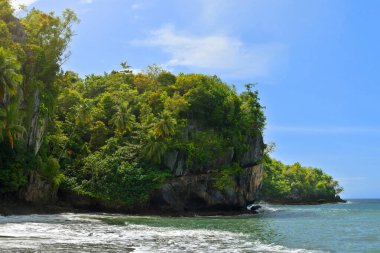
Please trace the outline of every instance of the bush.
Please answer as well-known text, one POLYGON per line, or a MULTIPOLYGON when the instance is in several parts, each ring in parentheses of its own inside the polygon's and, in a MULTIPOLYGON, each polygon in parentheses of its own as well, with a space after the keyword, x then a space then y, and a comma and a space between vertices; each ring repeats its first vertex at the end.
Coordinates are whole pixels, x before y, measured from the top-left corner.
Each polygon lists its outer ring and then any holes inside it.
POLYGON ((153 190, 163 183, 169 174, 168 172, 156 169, 143 169, 123 159, 122 152, 117 152, 113 155, 104 155, 100 152, 96 152, 85 159, 85 164, 82 171, 82 177, 77 177, 77 180, 68 180, 70 187, 79 192, 101 199, 114 201, 129 205, 145 204, 153 190))

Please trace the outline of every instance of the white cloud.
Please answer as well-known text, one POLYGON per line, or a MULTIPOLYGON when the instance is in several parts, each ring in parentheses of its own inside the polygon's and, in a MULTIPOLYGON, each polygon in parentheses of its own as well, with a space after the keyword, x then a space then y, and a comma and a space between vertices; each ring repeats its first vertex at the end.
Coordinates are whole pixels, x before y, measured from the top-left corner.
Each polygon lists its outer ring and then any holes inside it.
POLYGON ((277 43, 245 44, 238 39, 233 37, 218 34, 203 36, 198 36, 177 32, 173 26, 167 26, 152 32, 150 37, 143 41, 136 41, 133 43, 158 47, 168 54, 170 58, 166 65, 171 66, 183 66, 222 71, 226 75, 253 76, 260 76, 268 74, 277 55, 282 50, 282 46, 277 43))
POLYGON ((380 128, 370 127, 334 127, 336 126, 330 127, 314 127, 292 126, 272 126, 267 128, 268 131, 279 132, 287 132, 305 134, 380 134, 380 128))
POLYGON ((130 68, 130 69, 134 75, 135 74, 143 73, 143 69, 135 68, 130 68))
POLYGON ((38 1, 39 0, 11 0, 11 4, 13 8, 18 9, 20 6, 21 5, 29 6, 30 5, 38 1))

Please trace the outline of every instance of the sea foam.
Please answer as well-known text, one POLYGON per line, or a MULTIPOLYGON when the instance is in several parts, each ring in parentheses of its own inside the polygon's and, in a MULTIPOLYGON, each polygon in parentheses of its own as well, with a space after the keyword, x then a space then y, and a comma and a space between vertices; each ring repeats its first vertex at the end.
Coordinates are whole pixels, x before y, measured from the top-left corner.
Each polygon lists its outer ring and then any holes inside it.
MULTIPOLYGON (((314 252, 303 249, 292 249, 279 245, 263 243, 243 233, 237 233, 208 229, 185 229, 173 227, 160 227, 124 222, 125 224, 113 225, 103 222, 104 219, 111 219, 115 216, 101 215, 64 214, 60 215, 33 215, 0 217, 0 252, 28 252, 32 251, 45 252, 142 252, 257 252, 287 252, 291 253, 314 252)), ((128 216, 116 216, 118 219, 128 216)))

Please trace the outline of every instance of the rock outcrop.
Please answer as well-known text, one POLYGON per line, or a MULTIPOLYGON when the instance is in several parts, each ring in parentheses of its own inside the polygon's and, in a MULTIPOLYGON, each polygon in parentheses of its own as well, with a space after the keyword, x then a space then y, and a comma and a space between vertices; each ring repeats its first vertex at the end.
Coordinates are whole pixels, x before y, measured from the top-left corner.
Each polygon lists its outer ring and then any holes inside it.
POLYGON ((41 116, 40 110, 41 100, 41 95, 39 89, 37 88, 34 93, 33 112, 27 138, 27 146, 33 148, 35 154, 37 154, 41 146, 47 125, 47 120, 45 115, 45 117, 41 116))
POLYGON ((27 184, 19 192, 19 199, 36 204, 49 204, 53 203, 57 201, 57 188, 53 186, 49 180, 45 179, 36 172, 32 171, 29 176, 29 180, 27 184))
POLYGON ((190 167, 187 164, 185 155, 178 151, 172 151, 166 154, 164 160, 166 166, 172 170, 173 177, 156 191, 151 201, 151 207, 163 211, 171 211, 184 212, 188 211, 233 210, 239 210, 254 202, 258 196, 258 189, 260 188, 263 174, 263 167, 260 163, 263 153, 264 144, 261 135, 254 138, 247 138, 246 143, 248 147, 244 153, 237 155, 233 148, 227 149, 222 156, 206 165, 190 167), (220 190, 215 184, 216 177, 219 169, 225 166, 230 166, 234 162, 238 162, 243 169, 242 172, 233 175, 233 187, 226 187, 220 190))

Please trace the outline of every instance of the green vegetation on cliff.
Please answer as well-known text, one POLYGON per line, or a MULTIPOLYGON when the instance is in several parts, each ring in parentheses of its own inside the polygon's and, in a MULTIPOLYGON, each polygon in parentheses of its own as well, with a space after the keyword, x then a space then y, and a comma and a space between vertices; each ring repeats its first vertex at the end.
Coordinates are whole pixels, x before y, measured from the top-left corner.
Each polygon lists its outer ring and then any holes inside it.
POLYGON ((245 136, 260 135, 266 121, 258 100, 258 94, 248 86, 246 91, 239 95, 233 89, 216 77, 197 74, 180 74, 176 76, 155 66, 149 67, 145 73, 133 74, 124 62, 124 69, 101 75, 92 75, 82 79, 72 72, 67 72, 60 76, 61 88, 58 100, 58 110, 56 120, 56 134, 49 137, 55 140, 52 149, 60 159, 62 170, 66 177, 65 186, 82 193, 105 199, 110 199, 130 204, 138 204, 147 200, 153 189, 158 187, 171 173, 163 162, 165 153, 175 150, 181 152, 189 166, 200 166, 217 160, 226 149, 232 147, 243 152, 247 147, 241 144, 245 136))
POLYGON ((7 0, 0 0, 0 142, 0 193, 16 191, 27 182, 27 177, 32 170, 38 171, 48 179, 58 184, 62 177, 57 158, 52 155, 50 151, 47 136, 54 131, 54 121, 58 91, 56 79, 60 69, 60 65, 65 59, 65 52, 72 35, 71 25, 77 21, 75 14, 67 9, 61 16, 57 16, 52 13, 47 14, 33 9, 23 18, 17 20, 13 15, 13 10, 7 0))
POLYGON ((267 155, 264 155, 263 163, 264 165, 264 175, 262 188, 260 194, 263 199, 275 202, 289 203, 294 202, 309 202, 321 200, 330 201, 335 200, 336 196, 342 192, 343 190, 335 180, 320 169, 309 167, 303 167, 299 162, 292 165, 285 165, 279 161, 271 158, 267 155))
MULTIPOLYGON (((74 13, 67 9, 60 17, 52 13, 47 14, 33 9, 24 18, 16 19, 7 0, 0 1, 0 193, 16 192, 27 183, 27 178, 31 171, 35 171, 55 185, 72 190, 81 194, 131 205, 144 205, 149 199, 151 193, 173 174, 165 162, 165 156, 174 150, 184 158, 186 168, 203 168, 211 164, 219 164, 222 157, 232 150, 230 166, 221 165, 215 172, 215 188, 233 187, 231 179, 241 172, 241 159, 249 148, 247 138, 261 136, 265 125, 265 118, 258 94, 251 84, 246 85, 246 90, 239 95, 234 88, 221 81, 218 77, 199 74, 173 74, 154 65, 147 68, 143 73, 133 74, 126 62, 121 64, 123 68, 101 75, 89 75, 82 79, 72 71, 63 72, 60 67, 66 56, 65 52, 72 35, 71 25, 78 21, 74 13)), ((300 168, 290 169, 276 161, 264 158, 267 170, 263 188, 265 196, 283 196, 300 192, 306 197, 314 196, 311 192, 318 194, 332 193, 329 185, 334 181, 320 171, 300 168), (308 182, 298 178, 299 174, 306 175, 308 182)))

